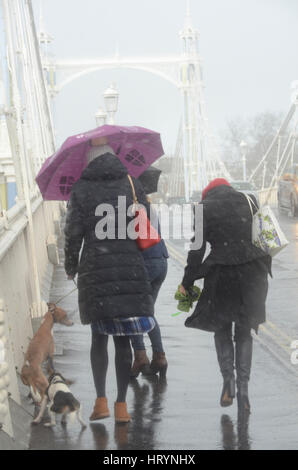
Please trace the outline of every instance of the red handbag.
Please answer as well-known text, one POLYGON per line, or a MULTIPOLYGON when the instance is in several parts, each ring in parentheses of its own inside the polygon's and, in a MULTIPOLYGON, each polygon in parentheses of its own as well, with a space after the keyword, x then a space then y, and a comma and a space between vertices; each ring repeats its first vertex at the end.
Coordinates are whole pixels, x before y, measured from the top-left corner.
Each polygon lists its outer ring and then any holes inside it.
POLYGON ((136 223, 135 230, 138 234, 138 236, 136 240, 139 250, 143 251, 159 243, 161 240, 160 236, 158 232, 152 225, 149 218, 148 218, 146 210, 143 208, 137 208, 138 204, 139 205, 134 185, 132 179, 130 175, 127 175, 132 189, 134 205, 136 206, 135 214, 138 220, 136 223))

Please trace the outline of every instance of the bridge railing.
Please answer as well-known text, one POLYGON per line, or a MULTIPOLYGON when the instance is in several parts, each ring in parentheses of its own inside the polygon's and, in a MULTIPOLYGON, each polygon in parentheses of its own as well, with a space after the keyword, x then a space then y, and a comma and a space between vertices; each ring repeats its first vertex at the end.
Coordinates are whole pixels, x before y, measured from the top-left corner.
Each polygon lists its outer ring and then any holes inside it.
MULTIPOLYGON (((38 311, 45 311, 46 303, 49 299, 49 293, 53 269, 54 269, 48 244, 53 244, 59 223, 60 216, 64 209, 64 205, 57 202, 43 202, 39 192, 35 191, 31 193, 31 203, 36 255, 38 262, 38 274, 41 291, 42 305, 39 310, 35 304, 35 292, 32 273, 33 272, 31 250, 29 240, 28 218, 25 201, 19 201, 0 218, 0 300, 2 314, 0 315, 0 333, 6 337, 5 344, 0 342, 2 349, 0 353, 0 377, 3 368, 1 362, 8 365, 7 378, 5 382, 0 378, 0 398, 7 402, 4 397, 6 388, 16 403, 21 404, 17 376, 21 370, 24 360, 24 354, 33 335, 35 318, 38 311), (1 316, 5 318, 5 326, 1 325, 1 316), (3 344, 4 348, 5 358, 3 362, 3 344)), ((7 433, 13 437, 11 422, 9 411, 0 406, 0 424, 7 433)))
POLYGON ((261 205, 267 204, 273 207, 277 207, 278 202, 277 199, 277 185, 276 187, 270 188, 266 188, 258 191, 258 193, 260 204, 261 205))

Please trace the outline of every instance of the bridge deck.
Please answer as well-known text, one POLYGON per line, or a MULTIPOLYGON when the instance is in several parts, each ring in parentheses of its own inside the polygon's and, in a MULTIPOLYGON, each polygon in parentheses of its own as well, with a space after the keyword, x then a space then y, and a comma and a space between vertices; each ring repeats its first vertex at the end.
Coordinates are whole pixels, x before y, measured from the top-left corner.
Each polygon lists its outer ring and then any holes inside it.
MULTIPOLYGON (((297 221, 283 216, 281 222, 291 242, 290 246, 274 260, 274 274, 268 298, 268 322, 254 344, 253 370, 250 388, 251 392, 252 413, 248 427, 237 426, 236 406, 223 410, 219 405, 221 382, 211 334, 184 328, 185 313, 172 317, 177 310, 173 295, 182 275, 181 259, 185 254, 179 244, 175 244, 169 266, 169 273, 161 292, 156 310, 162 331, 169 364, 167 386, 156 381, 140 378, 129 386, 128 407, 133 419, 129 425, 115 426, 113 417, 89 426, 81 434, 79 426, 63 428, 59 423, 53 431, 41 426, 31 428, 30 449, 202 449, 241 448, 264 449, 297 449, 298 432, 295 411, 297 402, 297 381, 298 367, 290 364, 290 342, 298 336, 297 307, 298 252, 297 221)), ((56 368, 66 376, 77 381, 71 388, 82 402, 84 418, 88 421, 95 397, 89 358, 90 332, 88 327, 80 325, 78 311, 74 315, 75 326, 71 328, 57 326, 55 330, 56 341, 63 349, 63 354, 55 357, 56 368)), ((59 266, 55 271, 51 295, 53 301, 73 288, 72 283, 66 280, 63 267, 59 266)), ((114 354, 112 340, 109 345, 110 362, 107 391, 111 411, 116 394, 116 387, 113 360, 114 354)), ((63 306, 69 313, 77 309, 77 298, 75 293, 63 301, 63 306)), ((60 250, 62 255, 62 240, 60 240, 60 250)))

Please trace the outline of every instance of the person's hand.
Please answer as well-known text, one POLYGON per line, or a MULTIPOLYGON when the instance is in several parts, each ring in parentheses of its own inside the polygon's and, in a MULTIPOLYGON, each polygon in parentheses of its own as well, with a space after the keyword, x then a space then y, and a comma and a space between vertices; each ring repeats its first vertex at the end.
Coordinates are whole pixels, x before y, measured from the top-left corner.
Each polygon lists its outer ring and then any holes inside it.
POLYGON ((179 287, 179 291, 182 295, 186 295, 186 291, 183 285, 180 285, 179 287))
POLYGON ((67 279, 70 280, 74 280, 75 276, 73 275, 67 275, 67 279))

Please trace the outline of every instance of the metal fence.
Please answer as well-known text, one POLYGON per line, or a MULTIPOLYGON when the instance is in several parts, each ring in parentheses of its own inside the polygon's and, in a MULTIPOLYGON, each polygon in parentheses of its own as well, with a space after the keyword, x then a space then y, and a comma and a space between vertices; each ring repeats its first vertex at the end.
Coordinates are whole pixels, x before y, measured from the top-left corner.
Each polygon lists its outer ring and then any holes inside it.
POLYGON ((260 205, 264 205, 267 204, 273 207, 277 207, 278 202, 277 199, 277 185, 276 187, 263 189, 264 190, 259 190, 258 192, 260 203, 260 205))

